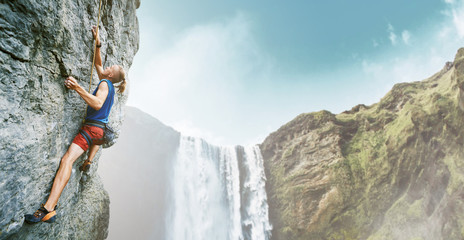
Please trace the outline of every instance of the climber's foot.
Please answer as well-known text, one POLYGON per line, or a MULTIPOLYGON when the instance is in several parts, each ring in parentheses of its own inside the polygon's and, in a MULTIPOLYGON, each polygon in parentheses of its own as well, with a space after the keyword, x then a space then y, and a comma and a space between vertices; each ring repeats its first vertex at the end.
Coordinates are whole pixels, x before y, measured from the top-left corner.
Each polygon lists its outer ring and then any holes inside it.
POLYGON ((44 222, 51 223, 55 222, 56 218, 56 206, 54 210, 49 212, 47 209, 46 210, 43 203, 40 208, 33 214, 26 214, 25 217, 25 221, 30 224, 37 223, 41 221, 44 222))
POLYGON ((85 160, 84 162, 79 168, 80 171, 88 172, 90 168, 91 162, 89 160, 85 160))

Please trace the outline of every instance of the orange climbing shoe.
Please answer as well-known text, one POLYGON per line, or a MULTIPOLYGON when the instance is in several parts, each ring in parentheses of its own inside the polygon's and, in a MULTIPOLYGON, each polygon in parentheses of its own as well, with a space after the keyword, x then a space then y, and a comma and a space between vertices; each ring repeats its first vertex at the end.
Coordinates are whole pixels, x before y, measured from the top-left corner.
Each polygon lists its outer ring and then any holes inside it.
POLYGON ((91 163, 88 159, 84 161, 84 162, 79 168, 80 171, 88 172, 90 168, 91 163))
POLYGON ((30 224, 37 223, 41 221, 44 222, 51 223, 55 222, 56 218, 56 206, 54 210, 49 212, 49 211, 45 209, 44 204, 42 204, 40 208, 33 214, 26 214, 25 217, 25 221, 30 224))

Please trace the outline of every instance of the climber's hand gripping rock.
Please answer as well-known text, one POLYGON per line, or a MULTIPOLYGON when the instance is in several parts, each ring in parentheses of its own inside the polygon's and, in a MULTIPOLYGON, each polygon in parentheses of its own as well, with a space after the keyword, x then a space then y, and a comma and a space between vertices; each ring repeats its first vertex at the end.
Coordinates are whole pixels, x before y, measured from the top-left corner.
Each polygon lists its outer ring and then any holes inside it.
POLYGON ((65 82, 65 86, 69 89, 76 90, 79 86, 79 85, 76 79, 71 76, 70 76, 66 78, 65 82))
POLYGON ((92 30, 93 36, 95 40, 97 45, 100 45, 101 43, 98 35, 97 34, 97 28, 96 26, 92 26, 92 30))

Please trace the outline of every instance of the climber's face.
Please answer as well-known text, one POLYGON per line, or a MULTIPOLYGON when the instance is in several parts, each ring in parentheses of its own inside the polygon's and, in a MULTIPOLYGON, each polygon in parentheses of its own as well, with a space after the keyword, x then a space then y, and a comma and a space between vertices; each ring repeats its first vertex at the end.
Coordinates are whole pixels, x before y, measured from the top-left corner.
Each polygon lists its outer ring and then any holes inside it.
POLYGON ((118 75, 119 76, 120 67, 117 65, 112 65, 114 66, 107 67, 104 71, 104 75, 111 79, 112 80, 117 80, 119 79, 118 75))

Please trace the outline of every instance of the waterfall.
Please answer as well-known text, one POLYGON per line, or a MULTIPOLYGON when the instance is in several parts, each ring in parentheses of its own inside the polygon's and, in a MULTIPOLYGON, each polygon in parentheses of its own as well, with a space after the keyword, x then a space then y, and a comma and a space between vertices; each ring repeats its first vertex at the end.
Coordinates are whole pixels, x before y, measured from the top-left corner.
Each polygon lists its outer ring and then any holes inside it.
POLYGON ((270 238, 271 226, 269 222, 267 198, 265 190, 265 176, 263 166, 263 159, 258 146, 243 147, 239 146, 233 147, 224 147, 214 146, 201 139, 192 137, 182 136, 177 154, 170 167, 169 180, 170 188, 167 201, 168 207, 166 216, 166 236, 168 240, 266 240, 270 238))

